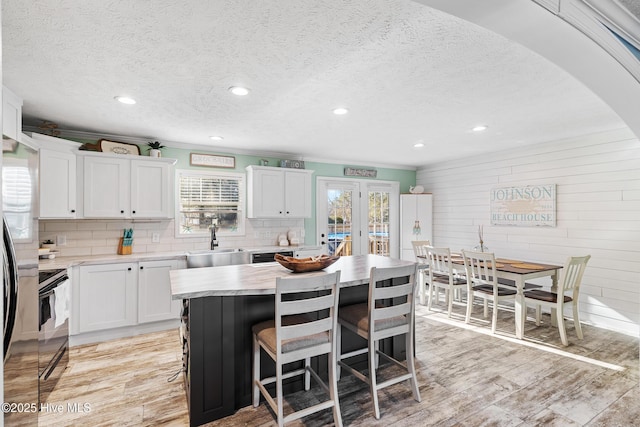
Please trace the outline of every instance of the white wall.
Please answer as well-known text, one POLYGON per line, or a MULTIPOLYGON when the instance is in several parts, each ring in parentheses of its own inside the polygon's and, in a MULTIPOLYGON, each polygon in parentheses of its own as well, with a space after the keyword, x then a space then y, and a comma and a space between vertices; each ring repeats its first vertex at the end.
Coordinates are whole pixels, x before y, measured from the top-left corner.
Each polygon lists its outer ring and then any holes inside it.
POLYGON ((588 254, 592 255, 583 279, 580 298, 581 320, 586 323, 640 337, 640 141, 628 129, 576 139, 558 141, 433 165, 420 169, 417 174, 417 182, 433 193, 434 213, 434 244, 454 249, 473 248, 477 243, 477 225, 484 225, 484 242, 497 256, 543 262, 563 264, 568 256, 588 254), (495 186, 534 184, 557 184, 557 226, 553 228, 490 226, 490 189, 495 186))

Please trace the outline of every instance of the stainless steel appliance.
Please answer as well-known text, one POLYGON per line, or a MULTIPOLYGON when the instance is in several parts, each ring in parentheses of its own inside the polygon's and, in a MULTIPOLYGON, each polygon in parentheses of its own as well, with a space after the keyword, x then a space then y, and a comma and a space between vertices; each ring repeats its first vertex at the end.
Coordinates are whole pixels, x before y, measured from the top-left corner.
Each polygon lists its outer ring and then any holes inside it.
POLYGON ((256 253, 252 253, 252 257, 251 263, 258 263, 275 262, 275 254, 279 254, 283 256, 293 256, 293 251, 288 250, 281 250, 283 251, 266 252, 256 253))
POLYGON ((40 271, 39 276, 39 389, 39 403, 45 402, 68 364, 69 320, 70 300, 70 284, 66 269, 58 269, 59 270, 40 271))
POLYGON ((38 194, 37 190, 38 174, 38 152, 25 144, 5 140, 3 146, 2 173, 3 241, 4 321, 4 402, 9 404, 9 412, 4 412, 4 426, 37 425, 38 407, 38 221, 38 194))

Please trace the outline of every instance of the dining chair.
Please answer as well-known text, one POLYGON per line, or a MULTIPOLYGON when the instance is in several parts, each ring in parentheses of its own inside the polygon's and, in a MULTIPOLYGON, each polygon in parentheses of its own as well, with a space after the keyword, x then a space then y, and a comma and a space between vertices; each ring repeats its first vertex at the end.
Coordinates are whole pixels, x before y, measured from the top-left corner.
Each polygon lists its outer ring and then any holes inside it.
POLYGON ((336 369, 337 365, 336 340, 340 271, 329 274, 309 276, 281 277, 276 278, 275 318, 253 325, 253 406, 258 408, 261 393, 275 414, 279 427, 286 423, 325 409, 333 408, 333 417, 335 426, 342 426, 337 387, 336 369), (312 376, 328 395, 330 400, 284 415, 283 388, 283 380, 304 374, 305 390, 310 390, 310 377, 312 376), (328 386, 310 366, 311 357, 328 354, 328 386), (260 378, 260 365, 261 349, 276 362, 276 377, 260 378), (304 359, 304 367, 283 373, 283 365, 304 359), (264 385, 276 382, 276 396, 275 401, 264 385))
POLYGON ((340 307, 338 314, 338 366, 369 385, 373 402, 375 419, 380 419, 378 396, 379 390, 403 381, 409 380, 414 400, 421 402, 414 363, 414 332, 415 300, 414 295, 416 284, 415 280, 417 264, 404 266, 383 268, 372 267, 370 272, 368 302, 340 307), (401 362, 379 350, 379 341, 383 339, 405 335, 406 351, 406 363, 401 362), (367 347, 344 354, 341 353, 341 342, 342 328, 346 328, 367 340, 367 347), (379 382, 377 378, 378 355, 401 368, 401 374, 397 376, 379 382), (364 353, 368 354, 368 376, 348 365, 344 360, 364 353))
POLYGON ((425 298, 426 289, 429 285, 428 277, 426 274, 426 270, 428 269, 429 265, 427 257, 426 247, 431 245, 429 240, 415 240, 411 242, 415 259, 418 264, 417 278, 420 287, 418 290, 420 302, 423 306, 426 303, 425 298))
POLYGON ((542 306, 548 307, 556 310, 557 321, 562 343, 566 347, 568 343, 564 319, 564 309, 565 305, 571 305, 573 309, 573 319, 578 339, 583 339, 583 335, 579 318, 579 313, 578 300, 581 281, 588 262, 591 255, 579 257, 569 257, 562 270, 562 275, 558 285, 557 292, 547 291, 539 289, 524 291, 524 300, 526 305, 535 305, 536 309, 536 325, 540 325, 540 315, 542 306), (564 294, 571 291, 571 297, 564 294))
POLYGON ((428 309, 431 310, 433 298, 435 293, 436 301, 439 301, 439 289, 445 289, 445 304, 447 305, 448 317, 451 317, 454 295, 454 291, 463 289, 467 287, 467 282, 465 278, 457 274, 454 269, 451 262, 451 253, 449 248, 439 248, 428 246, 426 248, 429 267, 428 271, 429 275, 429 282, 431 285, 429 288, 428 309))
POLYGON ((462 250, 467 279, 467 309, 465 322, 469 323, 470 321, 474 297, 479 297, 483 299, 484 305, 484 318, 488 317, 488 301, 492 301, 493 305, 491 333, 495 333, 496 330, 499 302, 505 300, 514 300, 517 293, 516 289, 501 285, 498 281, 496 274, 496 264, 495 257, 493 253, 462 250))

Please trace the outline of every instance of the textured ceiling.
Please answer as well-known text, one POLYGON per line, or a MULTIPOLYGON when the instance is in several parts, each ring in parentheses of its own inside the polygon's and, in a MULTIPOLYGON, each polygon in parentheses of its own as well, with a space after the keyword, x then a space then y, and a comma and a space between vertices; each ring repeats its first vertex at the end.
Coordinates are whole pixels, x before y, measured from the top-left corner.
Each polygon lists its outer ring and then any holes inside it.
POLYGON ((420 167, 433 162, 624 127, 624 123, 599 98, 559 68, 522 47, 488 31, 409 0, 344 1, 280 0, 153 1, 77 0, 40 1, 2 0, 3 66, 4 83, 25 100, 23 110, 27 124, 49 119, 65 129, 138 137, 172 143, 201 144, 219 152, 281 153, 283 157, 402 167, 420 167), (226 90, 235 84, 250 87, 251 94, 240 99, 226 90), (139 102, 128 107, 113 100, 115 95, 129 95, 139 102), (347 116, 334 116, 331 111, 339 105, 350 109, 347 116), (476 124, 487 124, 490 129, 480 134, 469 132, 476 124), (209 135, 224 135, 223 142, 211 142, 209 135), (412 147, 419 140, 426 144, 421 150, 412 147))

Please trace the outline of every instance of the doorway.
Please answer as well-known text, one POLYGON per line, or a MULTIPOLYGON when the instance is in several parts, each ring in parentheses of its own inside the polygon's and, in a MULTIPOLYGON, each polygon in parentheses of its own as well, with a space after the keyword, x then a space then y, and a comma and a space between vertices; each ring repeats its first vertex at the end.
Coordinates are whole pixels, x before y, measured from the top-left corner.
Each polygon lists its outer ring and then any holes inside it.
POLYGON ((332 255, 352 255, 371 254, 398 257, 399 247, 399 183, 390 181, 375 181, 352 179, 326 178, 317 178, 316 195, 317 240, 323 247, 323 252, 332 255))

